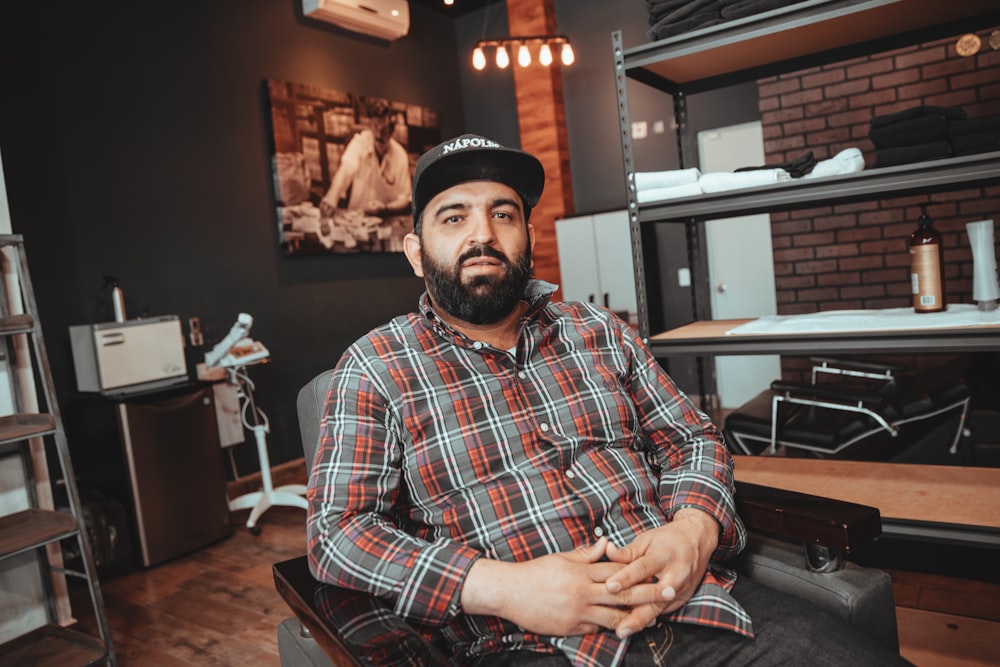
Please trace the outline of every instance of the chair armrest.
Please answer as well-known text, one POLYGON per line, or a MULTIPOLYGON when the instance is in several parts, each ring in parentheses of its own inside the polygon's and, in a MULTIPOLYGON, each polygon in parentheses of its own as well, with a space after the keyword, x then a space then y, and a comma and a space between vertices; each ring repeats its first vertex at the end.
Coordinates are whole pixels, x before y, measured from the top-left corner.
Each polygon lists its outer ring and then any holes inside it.
POLYGON ((854 405, 859 402, 878 405, 884 405, 891 394, 891 389, 879 391, 874 391, 860 387, 846 387, 832 384, 820 385, 803 384, 780 381, 773 381, 770 386, 771 390, 780 394, 786 394, 794 398, 820 399, 832 401, 838 401, 854 405))
POLYGON ((367 593, 342 588, 316 581, 309 570, 306 555, 274 564, 272 568, 277 591, 327 655, 339 666, 360 667, 382 667, 388 665, 451 665, 450 660, 443 652, 406 621, 397 615, 380 599, 367 593))
POLYGON ((879 509, 873 507, 806 494, 736 481, 736 510, 749 530, 768 533, 807 544, 813 544, 848 553, 879 536, 882 531, 879 509))

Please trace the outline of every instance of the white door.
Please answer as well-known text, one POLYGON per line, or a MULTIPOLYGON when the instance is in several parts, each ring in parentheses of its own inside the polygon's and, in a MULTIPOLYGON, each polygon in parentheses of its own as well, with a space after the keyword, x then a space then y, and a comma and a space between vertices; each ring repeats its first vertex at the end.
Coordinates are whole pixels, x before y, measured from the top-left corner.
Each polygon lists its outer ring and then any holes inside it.
MULTIPOLYGON (((705 222, 712 316, 716 320, 754 317, 776 314, 774 271, 769 214, 758 214, 705 222)), ((733 171, 741 167, 765 165, 761 123, 754 122, 702 131, 698 135, 701 173, 733 171)), ((736 356, 716 357, 716 376, 720 408, 737 408, 767 387, 774 380, 780 378, 780 356, 736 356)))
POLYGON ((593 215, 594 239, 597 256, 601 295, 597 301, 602 305, 607 305, 611 310, 627 316, 622 317, 628 321, 634 321, 637 316, 637 305, 630 233, 628 217, 625 210, 597 214, 593 215))
POLYGON ((621 313, 624 319, 635 321, 637 308, 628 218, 625 210, 562 219, 555 221, 563 296, 566 301, 588 301, 606 306, 613 311, 621 313))

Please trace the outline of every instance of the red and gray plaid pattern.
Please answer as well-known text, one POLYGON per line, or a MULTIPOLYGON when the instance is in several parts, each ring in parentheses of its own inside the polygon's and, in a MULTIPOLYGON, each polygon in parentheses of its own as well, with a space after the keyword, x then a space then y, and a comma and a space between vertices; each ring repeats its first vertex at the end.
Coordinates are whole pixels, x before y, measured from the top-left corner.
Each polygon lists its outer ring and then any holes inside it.
POLYGON ((441 627, 458 651, 473 654, 519 647, 563 652, 577 665, 616 665, 625 647, 611 632, 566 638, 536 637, 501 619, 463 616, 459 607, 461 584, 471 564, 480 556, 516 562, 593 543, 601 533, 623 546, 639 532, 666 523, 681 507, 697 507, 712 514, 723 528, 711 570, 690 602, 667 619, 719 627, 752 636, 750 618, 728 594, 735 575, 716 564, 739 553, 747 537, 734 509, 732 463, 716 428, 677 388, 626 323, 592 304, 549 302, 553 286, 533 280, 526 295, 532 305, 522 320, 516 350, 499 350, 467 339, 438 320, 424 294, 419 312, 398 318, 356 342, 343 354, 334 374, 322 422, 319 448, 310 481, 308 527, 310 565, 319 579, 386 598, 398 614, 418 624, 441 627))

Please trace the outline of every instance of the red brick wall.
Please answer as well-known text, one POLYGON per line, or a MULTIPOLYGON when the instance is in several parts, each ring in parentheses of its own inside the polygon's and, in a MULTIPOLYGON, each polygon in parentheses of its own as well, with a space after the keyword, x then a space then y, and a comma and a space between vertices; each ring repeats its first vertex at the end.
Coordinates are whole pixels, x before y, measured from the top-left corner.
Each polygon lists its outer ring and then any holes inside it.
MULTIPOLYGON (((905 307, 911 305, 908 245, 910 233, 915 229, 921 203, 928 203, 928 212, 944 241, 948 303, 971 302, 972 259, 964 223, 992 217, 1000 228, 1000 186, 833 206, 771 214, 778 314, 795 314, 837 309, 905 307)), ((868 136, 870 118, 920 105, 955 106, 965 109, 970 117, 1000 114, 1000 51, 988 47, 989 29, 979 31, 984 46, 975 57, 958 56, 952 38, 805 70, 758 81, 767 163, 774 164, 797 158, 810 149, 818 160, 827 158, 850 146, 861 149, 869 169, 874 161, 874 148, 868 136)), ((789 359, 784 365, 786 376, 795 375, 803 360, 789 359)))

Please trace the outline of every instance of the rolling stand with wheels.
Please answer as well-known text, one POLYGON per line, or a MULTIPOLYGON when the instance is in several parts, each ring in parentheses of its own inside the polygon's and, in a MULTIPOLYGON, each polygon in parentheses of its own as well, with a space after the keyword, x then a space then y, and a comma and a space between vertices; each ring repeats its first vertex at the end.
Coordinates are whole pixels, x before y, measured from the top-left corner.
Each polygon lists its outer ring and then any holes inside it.
POLYGON ((226 369, 230 381, 236 388, 241 404, 241 416, 244 427, 253 433, 256 444, 262 483, 261 489, 229 500, 229 511, 251 510, 246 526, 254 536, 260 534, 261 529, 258 523, 262 515, 273 506, 288 506, 306 509, 307 505, 305 498, 306 486, 299 484, 284 485, 277 488, 273 487, 266 436, 269 431, 269 421, 266 415, 255 402, 253 394, 254 385, 246 370, 248 366, 267 362, 270 352, 259 342, 248 338, 247 334, 253 321, 249 314, 241 313, 227 337, 206 354, 205 361, 206 368, 222 367, 226 369))

